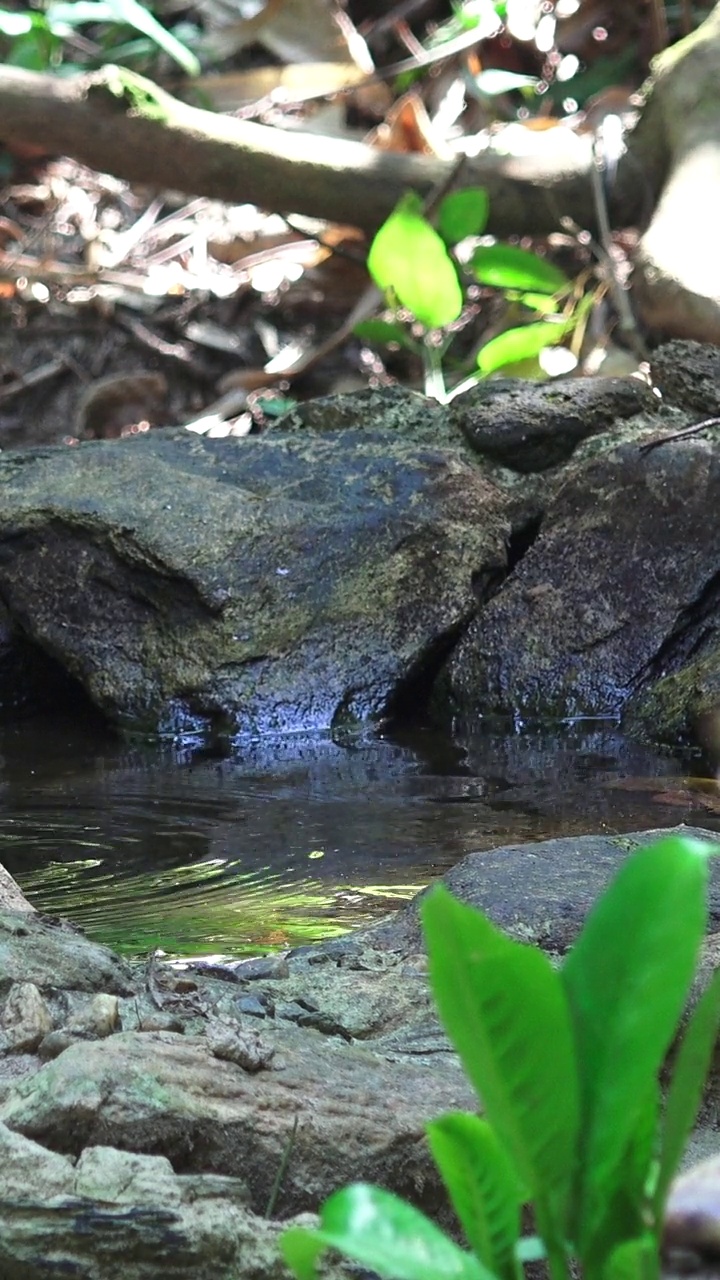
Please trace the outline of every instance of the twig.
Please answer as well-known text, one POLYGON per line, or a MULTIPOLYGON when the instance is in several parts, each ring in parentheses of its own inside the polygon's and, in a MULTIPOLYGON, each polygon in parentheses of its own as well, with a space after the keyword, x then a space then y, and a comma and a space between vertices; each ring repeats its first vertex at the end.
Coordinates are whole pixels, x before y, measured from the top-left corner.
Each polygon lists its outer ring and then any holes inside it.
POLYGON ((667 443, 682 439, 697 433, 705 428, 720 425, 720 417, 711 417, 677 432, 665 435, 640 446, 640 452, 644 454, 667 443))
POLYGON ((8 385, 0 388, 0 401, 5 401, 27 389, 50 379, 67 370, 67 362, 63 359, 55 359, 30 371, 26 374, 18 378, 8 385))
POLYGON ((608 211, 606 187, 602 177, 605 173, 609 181, 614 181, 616 169, 616 159, 611 168, 603 152, 604 141, 601 133, 595 130, 593 141, 593 163, 591 171, 591 181, 600 243, 592 243, 593 250, 606 269, 611 293, 618 317, 620 330, 624 334, 636 357, 641 361, 647 360, 648 354, 627 294, 619 278, 613 252, 612 235, 608 211))
POLYGON ((270 1219, 274 1212, 278 1196, 287 1168, 295 1142, 299 1121, 297 1112, 294 1118, 292 1130, 285 1145, 278 1170, 271 1189, 264 1217, 270 1219))

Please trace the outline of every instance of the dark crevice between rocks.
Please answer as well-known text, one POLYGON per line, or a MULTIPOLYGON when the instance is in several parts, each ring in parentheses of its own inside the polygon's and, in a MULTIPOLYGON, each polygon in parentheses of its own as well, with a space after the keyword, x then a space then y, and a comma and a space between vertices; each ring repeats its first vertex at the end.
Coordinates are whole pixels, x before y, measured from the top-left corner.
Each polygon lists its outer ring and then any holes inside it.
POLYGON ((399 683, 387 703, 383 719, 384 725, 390 731, 396 728, 406 728, 426 719, 439 681, 448 659, 464 633, 472 619, 469 617, 445 631, 431 642, 399 683))
POLYGON ((507 565, 506 578, 511 574, 535 542, 540 534, 543 519, 542 515, 538 514, 527 519, 511 532, 507 544, 507 565))
MULTIPOLYGON (((474 614, 446 630, 429 645, 397 687, 386 707, 384 723, 390 731, 428 720, 445 722, 447 711, 447 694, 444 677, 447 661, 473 620, 474 614)), ((542 515, 537 515, 527 519, 510 533, 506 546, 505 566, 486 568, 472 573, 471 584, 480 608, 495 596, 538 537, 542 523, 542 515)))
POLYGON ((718 629, 714 620, 720 609, 720 573, 712 576, 695 600, 680 612, 673 627, 661 644, 653 658, 645 665, 633 682, 632 693, 637 693, 662 678, 676 673, 718 643, 718 629))
POLYGON ((480 606, 489 602, 500 590, 537 539, 542 525, 542 515, 537 515, 528 518, 511 531, 506 544, 506 563, 502 569, 496 568, 477 571, 472 575, 472 588, 480 606))
POLYGON ((111 727, 90 700, 82 685, 57 661, 28 638, 21 629, 4 620, 0 624, 0 710, 5 721, 23 720, 39 716, 72 716, 74 721, 81 720, 95 730, 101 728, 111 733, 111 727))

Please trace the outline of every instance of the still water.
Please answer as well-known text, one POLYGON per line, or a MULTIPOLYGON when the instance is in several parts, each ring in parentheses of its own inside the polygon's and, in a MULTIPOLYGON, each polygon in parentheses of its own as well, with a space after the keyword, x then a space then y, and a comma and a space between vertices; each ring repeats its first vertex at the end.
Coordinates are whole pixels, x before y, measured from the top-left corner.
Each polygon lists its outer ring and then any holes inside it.
POLYGON ((0 728, 0 859, 40 911, 70 917, 96 939, 130 955, 158 948, 179 955, 250 953, 324 938, 387 913, 469 852, 503 844, 600 831, 615 833, 684 821, 720 831, 720 793, 714 781, 688 778, 692 763, 625 740, 612 725, 597 722, 549 732, 498 735, 488 732, 456 741, 422 729, 406 739, 362 737, 339 743, 328 737, 251 741, 230 760, 206 758, 201 753, 120 741, 97 729, 55 721, 0 728))

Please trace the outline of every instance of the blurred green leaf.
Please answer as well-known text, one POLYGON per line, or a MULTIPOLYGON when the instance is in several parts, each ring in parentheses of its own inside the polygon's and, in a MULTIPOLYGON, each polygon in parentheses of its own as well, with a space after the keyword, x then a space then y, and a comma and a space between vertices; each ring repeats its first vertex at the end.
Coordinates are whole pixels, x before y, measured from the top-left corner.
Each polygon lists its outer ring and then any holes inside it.
POLYGON ((401 1280, 483 1280, 496 1280, 473 1255, 459 1248, 440 1228, 417 1209, 388 1191, 364 1184, 355 1184, 331 1195, 321 1210, 320 1229, 289 1228, 281 1238, 281 1248, 285 1259, 301 1280, 314 1280, 318 1256, 326 1248, 337 1249, 379 1274, 401 1280))
POLYGON ((400 323, 393 323, 379 319, 371 319, 359 323, 355 326, 353 331, 356 336, 372 345, 379 346, 391 344, 397 344, 408 349, 417 350, 417 346, 405 328, 400 323))
POLYGON ((487 223, 489 208, 489 199, 485 189, 475 187, 452 192, 441 201, 438 213, 438 225, 440 233, 447 244, 455 245, 468 236, 481 235, 487 223))
POLYGON ((606 1209, 615 1190, 625 1182, 628 1143, 644 1127, 643 1111, 653 1104, 658 1073, 671 1043, 687 997, 707 919, 706 894, 709 855, 714 846, 671 835, 628 858, 593 909, 560 972, 573 1015, 581 1084, 581 1107, 584 1154, 575 1236, 586 1258, 600 1259, 622 1241, 616 1234, 617 1215, 609 1217, 606 1209))
POLYGON ((430 1150, 443 1178, 466 1238, 477 1257, 500 1280, 522 1280, 516 1253, 520 1232, 520 1210, 524 1195, 512 1163, 494 1131, 485 1119, 475 1115, 455 1112, 444 1116, 428 1125, 427 1131, 430 1150))
POLYGON ((94 23, 113 23, 117 21, 111 4, 105 0, 59 0, 59 3, 51 3, 46 10, 47 23, 55 33, 62 36, 85 24, 94 23))
POLYGON ((422 213, 422 202, 417 194, 410 192, 405 195, 374 238, 368 257, 368 270, 380 289, 392 292, 401 306, 406 308, 427 328, 440 328, 452 323, 461 314, 463 299, 456 269, 439 234, 432 228, 422 213))
POLYGON ((189 76, 199 76, 201 69, 200 62, 194 54, 159 23, 150 10, 136 0, 78 0, 74 3, 61 0, 48 6, 47 19, 52 29, 60 34, 66 29, 72 29, 87 23, 111 23, 130 27, 144 35, 176 61, 189 76))
POLYGON ((528 309, 545 314, 557 314, 560 305, 553 295, 533 292, 519 291, 508 291, 508 299, 519 302, 528 309))
POLYGON ((491 246, 482 246, 476 249, 469 264, 473 274, 480 283, 493 287, 551 294, 568 287, 569 281, 562 271, 546 260, 531 252, 511 245, 497 243, 491 246))
POLYGON ((514 1185, 521 1181, 535 1202, 539 1227, 546 1240, 563 1238, 571 1190, 578 1120, 578 1089, 570 1013, 560 978, 543 952, 512 940, 495 927, 484 914, 456 900, 443 886, 435 886, 423 902, 421 916, 428 951, 430 982, 443 1023, 469 1077, 482 1100, 485 1113, 514 1169, 514 1185))
POLYGON ((676 1174, 699 1108, 720 1028, 720 970, 717 970, 703 993, 690 1018, 674 1063, 663 1121, 659 1174, 655 1196, 656 1216, 661 1217, 671 1182, 676 1174))
POLYGON ((527 325, 507 330, 489 341, 479 352, 477 358, 477 365, 485 377, 503 367, 537 356, 546 347, 562 341, 568 330, 568 322, 558 323, 547 321, 527 325))

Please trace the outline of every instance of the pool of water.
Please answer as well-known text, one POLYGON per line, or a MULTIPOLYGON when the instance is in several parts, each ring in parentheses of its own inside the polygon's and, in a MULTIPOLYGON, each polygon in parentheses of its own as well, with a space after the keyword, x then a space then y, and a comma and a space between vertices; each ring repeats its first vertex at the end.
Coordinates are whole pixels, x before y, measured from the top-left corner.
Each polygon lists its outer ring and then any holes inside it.
POLYGON ((549 732, 500 734, 488 731, 454 741, 427 728, 404 738, 360 737, 339 742, 330 737, 267 739, 249 742, 230 761, 167 746, 127 745, 92 727, 55 722, 49 726, 37 722, 0 729, 0 859, 39 910, 73 919, 93 937, 131 955, 158 949, 181 955, 252 953, 327 937, 385 914, 471 851, 504 844, 604 830, 613 833, 686 821, 720 831, 720 793, 713 779, 688 778, 689 762, 625 740, 612 725, 595 722, 549 732))

